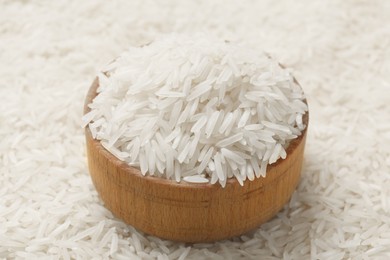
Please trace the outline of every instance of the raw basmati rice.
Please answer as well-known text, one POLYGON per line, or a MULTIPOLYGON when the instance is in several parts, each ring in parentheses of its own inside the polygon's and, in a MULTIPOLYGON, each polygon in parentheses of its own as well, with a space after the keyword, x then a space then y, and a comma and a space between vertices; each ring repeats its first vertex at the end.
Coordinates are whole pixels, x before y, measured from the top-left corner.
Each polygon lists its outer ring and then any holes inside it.
POLYGON ((224 187, 227 178, 238 176, 235 171, 241 175, 240 183, 247 179, 252 180, 256 177, 265 176, 267 165, 287 156, 285 151, 290 141, 298 136, 305 127, 301 118, 307 110, 304 94, 289 72, 279 66, 277 62, 268 56, 206 35, 192 37, 177 35, 170 35, 147 46, 139 48, 131 48, 112 63, 99 76, 99 85, 98 95, 89 106, 92 110, 83 117, 84 125, 88 125, 95 138, 99 139, 105 148, 118 158, 134 166, 139 165, 142 174, 161 176, 179 181, 185 177, 187 182, 207 182, 197 174, 205 174, 212 183, 218 181, 224 187), (200 156, 198 160, 192 158, 196 155, 200 156))
MULTIPOLYGON (((345 253, 342 259, 390 259, 389 244, 383 245, 380 238, 390 238, 390 145, 390 109, 389 104, 390 60, 389 56, 390 22, 390 1, 251 1, 249 5, 239 1, 92 1, 69 1, 52 1, 46 5, 39 1, 2 1, 0 12, 0 61, 0 93, 3 98, 0 104, 0 161, 0 259, 143 259, 136 253, 131 235, 136 234, 141 242, 143 252, 150 254, 154 249, 173 260, 178 258, 187 246, 193 247, 185 259, 324 259, 324 250, 318 245, 317 240, 324 241, 333 252, 345 253), (155 238, 136 231, 113 216, 99 198, 89 176, 86 162, 84 134, 79 127, 81 109, 88 82, 99 66, 113 57, 129 43, 139 45, 149 42, 164 33, 172 30, 189 33, 204 30, 231 40, 240 39, 252 47, 265 48, 294 70, 304 86, 310 101, 313 118, 306 150, 303 177, 290 204, 274 218, 258 229, 243 236, 215 243, 189 245, 155 238), (68 239, 92 226, 97 226, 96 233, 72 244, 68 239), (276 257, 268 245, 268 241, 260 235, 260 231, 267 231, 281 257, 276 257), (52 232, 66 221, 70 222, 69 227, 57 236, 47 239, 52 232), (118 251, 110 257, 110 247, 113 235, 118 233, 118 251), (27 252, 26 247, 39 244, 36 251, 27 252), (326 203, 323 198, 332 198, 337 204, 326 203), (310 224, 297 230, 292 229, 301 223, 310 224), (325 216, 332 216, 340 220, 336 222, 325 216), (361 245, 366 239, 371 244, 361 245)), ((328 255, 328 259, 335 259, 335 255, 328 255)))

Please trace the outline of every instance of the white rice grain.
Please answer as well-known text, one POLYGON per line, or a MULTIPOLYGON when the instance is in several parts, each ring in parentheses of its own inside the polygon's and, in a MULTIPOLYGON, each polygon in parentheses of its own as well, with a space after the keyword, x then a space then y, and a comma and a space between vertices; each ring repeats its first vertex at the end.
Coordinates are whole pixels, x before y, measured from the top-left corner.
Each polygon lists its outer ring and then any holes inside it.
POLYGON ((218 181, 224 186, 228 178, 239 176, 241 181, 266 175, 266 164, 275 162, 280 158, 286 158, 286 149, 290 141, 298 136, 304 128, 303 116, 307 109, 303 92, 293 80, 290 72, 280 67, 278 63, 267 55, 250 49, 239 47, 212 37, 201 36, 194 38, 178 35, 171 35, 141 48, 131 48, 109 66, 109 70, 99 73, 100 85, 97 96, 89 106, 92 110, 83 117, 83 126, 89 125, 94 138, 99 139, 104 147, 121 160, 128 162, 131 166, 140 168, 142 175, 155 175, 179 181, 183 178, 206 173, 206 177, 213 183, 218 181), (258 161, 262 165, 254 165, 258 161))

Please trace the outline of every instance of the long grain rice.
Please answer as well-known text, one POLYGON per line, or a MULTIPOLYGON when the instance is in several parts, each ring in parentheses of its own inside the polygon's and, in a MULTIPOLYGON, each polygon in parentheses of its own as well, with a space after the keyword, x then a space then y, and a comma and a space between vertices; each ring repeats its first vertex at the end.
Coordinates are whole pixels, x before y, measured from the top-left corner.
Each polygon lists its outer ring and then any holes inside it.
POLYGON ((285 151, 290 141, 298 136, 305 127, 301 118, 307 109, 303 92, 293 79, 290 73, 268 56, 218 39, 202 35, 195 39, 178 35, 171 35, 142 48, 132 48, 117 59, 103 73, 99 73, 99 86, 98 95, 90 106, 92 110, 83 117, 83 125, 88 125, 94 137, 100 140, 104 146, 118 158, 129 162, 133 166, 139 165, 142 174, 161 176, 179 181, 185 176, 187 181, 191 180, 188 175, 206 173, 207 177, 225 184, 227 176, 238 176, 233 172, 238 170, 243 179, 252 180, 256 177, 265 176, 267 165, 287 156, 285 151), (196 153, 200 158, 192 159, 196 153))
POLYGON ((220 180, 223 186, 228 176, 238 176, 232 173, 238 169, 242 178, 252 180, 256 177, 265 176, 267 165, 287 156, 285 150, 292 139, 296 138, 305 127, 302 121, 302 116, 307 109, 302 90, 296 85, 288 71, 278 66, 277 62, 269 57, 211 37, 202 37, 196 40, 184 36, 172 35, 142 48, 132 48, 113 62, 103 73, 99 73, 99 84, 98 95, 90 105, 91 111, 83 117, 84 126, 89 125, 94 138, 101 140, 102 144, 118 158, 128 162, 133 166, 139 165, 142 174, 165 176, 179 181, 189 174, 206 174, 215 181, 220 180), (199 154, 199 161, 192 160, 194 154, 199 154), (255 165, 257 159, 261 160, 261 165, 255 165))

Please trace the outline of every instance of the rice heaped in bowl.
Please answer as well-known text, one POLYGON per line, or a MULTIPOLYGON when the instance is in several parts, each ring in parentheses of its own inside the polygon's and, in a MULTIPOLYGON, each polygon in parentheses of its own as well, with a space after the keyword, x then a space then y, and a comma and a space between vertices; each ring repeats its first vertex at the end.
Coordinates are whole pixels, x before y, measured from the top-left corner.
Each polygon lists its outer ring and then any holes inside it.
POLYGON ((119 159, 134 167, 139 167, 143 175, 148 175, 181 181, 205 183, 219 183, 224 187, 228 178, 236 178, 241 185, 247 179, 252 180, 266 175, 267 165, 274 163, 280 158, 287 158, 286 149, 291 141, 301 134, 305 127, 302 118, 308 109, 302 89, 295 81, 290 72, 266 54, 208 36, 200 35, 194 37, 171 35, 146 46, 131 48, 110 64, 98 75, 99 83, 98 94, 89 106, 91 111, 84 116, 84 122, 89 128, 94 138, 100 140, 102 145, 119 159))

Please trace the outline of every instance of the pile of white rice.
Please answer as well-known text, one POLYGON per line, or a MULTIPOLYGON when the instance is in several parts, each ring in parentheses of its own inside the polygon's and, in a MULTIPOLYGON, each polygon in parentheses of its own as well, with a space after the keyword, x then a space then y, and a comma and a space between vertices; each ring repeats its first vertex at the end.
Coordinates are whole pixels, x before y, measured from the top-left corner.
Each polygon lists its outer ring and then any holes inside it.
POLYGON ((266 175, 267 165, 274 163, 280 158, 286 158, 286 148, 291 140, 300 135, 305 126, 301 120, 307 109, 304 94, 288 70, 281 68, 277 61, 265 54, 202 34, 198 34, 192 37, 174 34, 140 48, 134 47, 124 53, 99 74, 99 82, 98 95, 89 106, 92 110, 83 117, 84 125, 88 125, 94 138, 101 140, 102 145, 118 158, 140 168, 141 173, 179 181, 220 183, 224 187, 228 178, 235 177, 242 186, 246 179, 252 180, 266 175))
POLYGON ((77 0, 38 1, 1 0, 0 17, 0 175, 0 259, 51 259, 180 260, 293 259, 318 259, 343 260, 390 259, 390 33, 390 0, 331 0, 273 1, 200 0, 192 1, 119 0, 113 1, 77 0), (130 45, 139 46, 155 40, 162 34, 173 31, 185 33, 204 31, 235 42, 239 41, 259 50, 266 50, 283 64, 292 69, 305 91, 310 107, 310 119, 301 181, 289 204, 271 220, 257 229, 242 236, 214 243, 200 244, 184 244, 156 238, 137 231, 113 216, 100 199, 90 177, 86 160, 84 131, 80 128, 83 103, 91 81, 100 69, 130 45))

